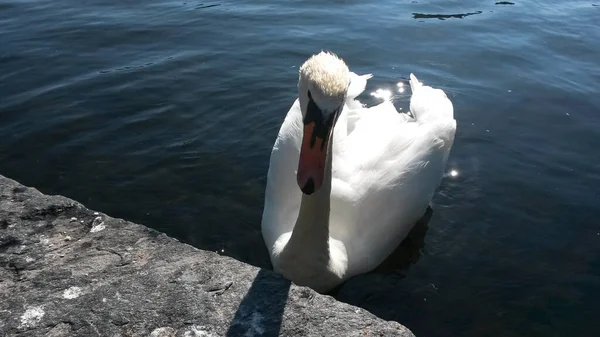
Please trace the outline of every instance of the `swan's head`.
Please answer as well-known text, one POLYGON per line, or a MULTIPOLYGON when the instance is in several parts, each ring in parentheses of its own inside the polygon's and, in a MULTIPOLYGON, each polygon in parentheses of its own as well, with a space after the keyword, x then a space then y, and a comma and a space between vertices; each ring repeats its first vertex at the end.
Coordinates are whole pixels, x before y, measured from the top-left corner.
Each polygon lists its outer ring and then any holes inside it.
POLYGON ((350 72, 344 61, 334 54, 327 52, 322 52, 309 58, 302 66, 299 71, 299 98, 303 120, 303 135, 297 174, 297 182, 303 193, 310 195, 319 189, 323 182, 326 159, 329 143, 334 125, 343 108, 350 82, 350 72))

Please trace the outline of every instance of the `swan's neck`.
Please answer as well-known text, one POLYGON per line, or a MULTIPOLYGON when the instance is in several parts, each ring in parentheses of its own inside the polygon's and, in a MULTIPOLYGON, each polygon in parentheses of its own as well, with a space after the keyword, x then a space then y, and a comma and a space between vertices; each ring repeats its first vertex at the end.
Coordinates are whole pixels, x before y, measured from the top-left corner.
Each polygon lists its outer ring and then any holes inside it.
POLYGON ((332 149, 334 144, 332 135, 328 146, 323 182, 319 190, 311 195, 302 194, 301 202, 298 216, 291 236, 286 248, 296 251, 301 251, 304 256, 308 259, 318 258, 318 260, 327 261, 329 258, 329 232, 330 202, 332 178, 332 149))
POLYGON ((298 218, 287 242, 282 242, 283 246, 275 261, 274 268, 279 272, 298 285, 308 286, 319 292, 324 292, 329 290, 343 279, 347 268, 347 258, 345 246, 339 241, 329 237, 330 202, 332 179, 332 148, 334 143, 333 136, 329 143, 323 182, 320 189, 311 195, 302 195, 298 218))

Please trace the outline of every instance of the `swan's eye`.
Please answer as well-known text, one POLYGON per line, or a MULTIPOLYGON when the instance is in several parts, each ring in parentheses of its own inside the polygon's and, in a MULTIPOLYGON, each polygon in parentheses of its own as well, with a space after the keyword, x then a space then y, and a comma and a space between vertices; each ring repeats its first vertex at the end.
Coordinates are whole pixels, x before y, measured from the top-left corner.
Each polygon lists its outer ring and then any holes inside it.
MULTIPOLYGON (((333 127, 339 116, 343 108, 343 104, 344 100, 340 104, 335 110, 331 111, 326 110, 322 110, 316 103, 313 98, 310 90, 308 90, 308 103, 305 115, 303 121, 305 125, 315 122, 315 123, 319 128, 324 127, 329 128, 333 127)), ((326 132, 323 129, 321 133, 326 132)))
POLYGON ((312 97, 310 90, 308 92, 308 97, 309 99, 306 111, 306 115, 304 117, 304 124, 307 124, 313 122, 318 122, 322 121, 324 116, 323 112, 318 106, 312 97))

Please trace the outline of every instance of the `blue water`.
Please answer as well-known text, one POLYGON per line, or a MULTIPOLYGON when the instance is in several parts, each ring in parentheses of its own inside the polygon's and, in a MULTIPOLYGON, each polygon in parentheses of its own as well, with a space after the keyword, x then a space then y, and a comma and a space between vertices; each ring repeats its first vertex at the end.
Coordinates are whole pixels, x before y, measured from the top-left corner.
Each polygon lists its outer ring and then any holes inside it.
MULTIPOLYGON (((597 336, 600 330, 600 187, 600 1, 514 1, 508 4, 477 0, 361 1, 199 1, 35 0, 0 0, 0 173, 47 193, 65 195, 106 213, 151 226, 200 248, 217 251, 255 265, 271 268, 260 233, 260 220, 269 152, 285 113, 295 98, 298 66, 311 54, 327 48, 341 55, 355 72, 375 74, 362 98, 371 105, 379 101, 368 94, 379 88, 392 88, 412 71, 427 84, 445 89, 454 104, 458 129, 448 168, 459 174, 445 179, 433 202, 430 222, 418 226, 398 252, 376 272, 349 281, 334 296, 386 319, 397 320, 419 336, 597 336)), ((397 107, 407 110, 410 91, 393 96, 397 107)))

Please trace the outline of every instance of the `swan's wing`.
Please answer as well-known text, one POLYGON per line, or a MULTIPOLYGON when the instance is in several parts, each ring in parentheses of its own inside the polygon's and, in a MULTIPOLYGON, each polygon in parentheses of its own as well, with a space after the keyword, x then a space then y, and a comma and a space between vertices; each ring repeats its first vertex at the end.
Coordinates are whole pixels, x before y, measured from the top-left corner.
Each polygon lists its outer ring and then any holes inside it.
POLYGON ((297 185, 295 173, 297 169, 301 143, 302 127, 302 122, 299 100, 296 99, 282 124, 271 152, 265 192, 265 199, 261 227, 265 243, 270 250, 275 241, 281 234, 291 231, 295 223, 298 213, 301 197, 301 192, 297 185))
MULTIPOLYGON (((354 132, 347 137, 337 169, 332 192, 332 215, 330 229, 331 236, 343 241, 353 261, 352 269, 361 270, 378 263, 392 252, 424 213, 443 176, 446 160, 454 139, 456 124, 452 117, 448 118, 447 110, 433 108, 424 103, 420 107, 430 115, 417 123, 409 123, 398 113, 389 101, 378 105, 379 113, 365 114, 358 120, 354 132)), ((432 99, 431 101, 438 106, 444 106, 432 99)))

